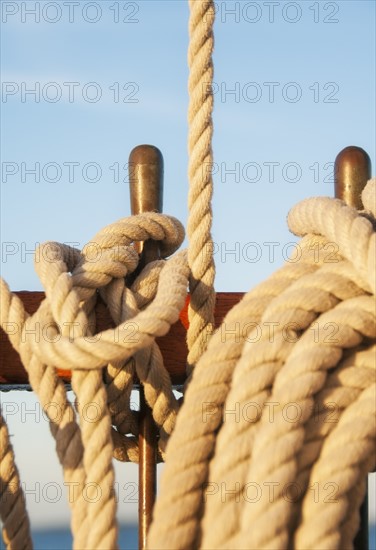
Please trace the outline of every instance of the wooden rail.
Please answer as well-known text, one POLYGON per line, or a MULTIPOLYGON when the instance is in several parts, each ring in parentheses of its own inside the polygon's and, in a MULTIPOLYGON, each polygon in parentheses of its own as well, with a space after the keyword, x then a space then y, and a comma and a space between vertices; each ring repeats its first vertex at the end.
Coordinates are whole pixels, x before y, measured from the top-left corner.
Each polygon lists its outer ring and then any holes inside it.
MULTIPOLYGON (((179 321, 173 325, 167 335, 157 339, 168 371, 174 384, 184 384, 187 352, 186 339, 186 330, 183 324, 186 312, 183 310, 179 321)), ((18 354, 13 348, 6 333, 0 327, 0 384, 28 384, 28 376, 21 362, 18 354)), ((219 326, 226 314, 242 297, 244 293, 217 293, 215 315, 216 325, 219 326)), ((21 291, 16 293, 23 303, 27 312, 31 314, 35 312, 44 298, 44 292, 33 292, 21 291)), ((97 318, 97 328, 98 332, 114 327, 110 314, 104 303, 99 300, 96 310, 97 318)), ((69 383, 70 378, 69 373, 61 372, 60 376, 69 383)), ((12 326, 13 331, 18 329, 12 326)))

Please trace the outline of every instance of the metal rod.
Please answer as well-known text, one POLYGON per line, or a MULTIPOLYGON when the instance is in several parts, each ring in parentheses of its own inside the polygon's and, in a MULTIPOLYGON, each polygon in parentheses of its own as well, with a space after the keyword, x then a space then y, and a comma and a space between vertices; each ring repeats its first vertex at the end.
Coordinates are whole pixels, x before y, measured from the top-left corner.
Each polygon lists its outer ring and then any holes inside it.
POLYGON ((146 549, 147 535, 151 523, 153 510, 156 494, 156 465, 157 461, 156 454, 156 430, 151 411, 146 402, 143 388, 141 386, 140 391, 140 410, 139 433, 139 525, 138 537, 139 541, 139 549, 142 550, 146 549))
MULTIPOLYGON (((146 548, 147 534, 151 521, 156 492, 156 430, 151 411, 146 402, 143 387, 140 385, 139 459, 139 550, 146 548)), ((150 211, 161 212, 163 205, 163 156, 157 148, 149 145, 141 145, 132 150, 129 159, 131 209, 133 215, 150 211)), ((148 263, 159 258, 159 248, 157 242, 149 240, 142 243, 134 243, 141 255, 137 273, 148 263)))
MULTIPOLYGON (((349 146, 344 149, 337 155, 334 168, 335 184, 335 197, 344 200, 347 204, 356 208, 359 210, 363 209, 361 198, 361 193, 371 176, 371 162, 367 153, 359 147, 353 146, 349 146)), ((368 515, 368 491, 367 489, 365 499, 360 510, 360 528, 354 540, 354 550, 368 550, 369 540, 368 515)))

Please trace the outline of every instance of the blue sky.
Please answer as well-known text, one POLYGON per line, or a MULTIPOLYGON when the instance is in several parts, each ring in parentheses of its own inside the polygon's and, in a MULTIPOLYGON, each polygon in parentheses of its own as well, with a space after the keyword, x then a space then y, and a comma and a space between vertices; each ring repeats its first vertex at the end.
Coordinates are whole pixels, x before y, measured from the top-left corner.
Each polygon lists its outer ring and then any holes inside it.
MULTIPOLYGON (((81 248, 101 227, 129 214, 127 171, 124 167, 131 149, 142 142, 159 146, 165 159, 164 211, 187 223, 187 86, 188 6, 185 0, 123 2, 125 1, 71 2, 2 2, 2 94, 1 272, 13 290, 42 288, 34 272, 31 250, 46 239, 74 243, 81 248), (27 12, 34 7, 41 13, 36 15, 27 12)), ((246 2, 218 1, 215 30, 214 193, 214 216, 213 237, 216 247, 217 291, 246 291, 279 267, 297 240, 287 230, 286 215, 293 204, 310 195, 333 195, 332 164, 339 151, 348 144, 364 147, 375 165, 375 3, 371 1, 246 2), (269 243, 276 243, 274 258, 269 243)), ((41 454, 25 459, 27 434, 13 436, 24 480, 30 480, 33 466, 42 480, 57 476, 58 464, 50 465, 41 454)), ((49 445, 47 423, 40 422, 36 434, 37 445, 49 445)), ((15 435, 24 428, 20 411, 8 417, 15 435)), ((42 523, 57 511, 49 505, 42 514, 35 511, 36 521, 42 523)), ((12 402, 31 402, 29 397, 12 394, 2 398, 12 402)))

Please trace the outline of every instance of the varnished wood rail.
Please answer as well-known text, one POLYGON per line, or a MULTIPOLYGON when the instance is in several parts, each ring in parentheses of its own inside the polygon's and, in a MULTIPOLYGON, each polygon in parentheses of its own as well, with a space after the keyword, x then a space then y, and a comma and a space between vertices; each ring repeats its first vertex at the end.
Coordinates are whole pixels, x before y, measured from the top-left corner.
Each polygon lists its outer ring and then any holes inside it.
MULTIPOLYGON (((186 314, 183 309, 180 319, 172 326, 168 334, 163 337, 157 339, 163 356, 165 365, 171 377, 173 384, 184 384, 187 352, 186 339, 186 329, 183 323, 186 314)), ((13 348, 6 333, 0 328, 0 384, 28 384, 28 376, 21 362, 18 354, 13 348)), ((219 326, 226 314, 242 297, 244 293, 217 293, 215 316, 216 325, 219 326)), ((44 297, 44 292, 36 292, 20 291, 15 293, 22 301, 28 313, 33 314, 38 308, 44 297)), ((96 308, 97 320, 97 333, 115 326, 105 304, 99 300, 96 308)), ((70 377, 65 371, 58 374, 69 383, 70 377)), ((18 327, 10 326, 8 330, 19 330, 18 327)), ((43 327, 40 327, 40 334, 43 338, 43 327)))

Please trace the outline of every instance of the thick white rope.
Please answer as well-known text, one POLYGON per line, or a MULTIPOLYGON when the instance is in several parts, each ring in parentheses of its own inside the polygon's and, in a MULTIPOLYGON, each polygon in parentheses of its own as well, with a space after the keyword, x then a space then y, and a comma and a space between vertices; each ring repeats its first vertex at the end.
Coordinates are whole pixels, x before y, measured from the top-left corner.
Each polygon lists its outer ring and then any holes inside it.
POLYGON ((213 164, 212 143, 213 125, 212 121, 213 99, 212 83, 213 79, 213 70, 212 55, 214 43, 213 30, 215 8, 213 0, 189 0, 190 12, 189 28, 190 40, 188 54, 189 72, 189 107, 188 111, 189 131, 188 147, 189 151, 189 193, 188 197, 189 213, 187 232, 189 241, 188 262, 190 269, 190 303, 188 311, 189 323, 187 338, 188 348, 187 373, 191 375, 192 369, 206 348, 214 327, 214 317, 215 297, 214 286, 215 270, 213 256, 213 245, 211 235, 212 216, 211 201, 213 190, 212 170, 213 164))
POLYGON ((374 217, 375 183, 371 180, 363 193, 366 216, 335 199, 317 198, 304 201, 291 210, 288 223, 299 235, 306 235, 300 243, 301 259, 296 263, 290 263, 252 291, 226 317, 196 367, 168 447, 160 494, 156 504, 148 545, 150 549, 223 548, 231 549, 258 548, 320 548, 333 549, 350 548, 359 525, 359 509, 365 490, 365 475, 375 467, 375 420, 376 408, 374 351, 376 342, 375 263, 375 221, 374 217), (334 380, 337 388, 336 396, 344 396, 339 404, 340 414, 333 430, 326 429, 322 398, 332 390, 334 380), (359 391, 348 392, 349 364, 360 365, 359 391), (333 264, 327 263, 327 243, 332 243, 338 252, 333 264), (325 501, 327 487, 335 489, 335 503, 325 501), (319 504, 312 501, 312 486, 321 493, 319 504), (317 432, 317 417, 324 432, 317 432))
MULTIPOLYGON (((164 334, 177 319, 185 301, 188 283, 188 269, 185 252, 180 252, 167 261, 146 268, 134 282, 134 292, 126 288, 124 277, 137 267, 138 259, 132 243, 150 238, 160 241, 163 255, 171 254, 184 240, 184 231, 180 223, 173 218, 152 213, 126 219, 105 228, 84 248, 83 252, 57 243, 45 243, 37 253, 36 269, 46 290, 46 298, 33 316, 27 315, 21 302, 1 278, 1 326, 10 336, 12 344, 19 352, 32 385, 48 415, 50 402, 57 404, 62 412, 58 419, 51 418, 50 427, 56 440, 57 450, 68 486, 73 482, 75 498, 69 498, 72 508, 72 526, 75 549, 112 548, 117 546, 116 505, 114 494, 113 453, 117 458, 138 460, 137 446, 126 437, 129 427, 115 422, 120 431, 111 431, 111 415, 107 407, 107 400, 117 408, 118 392, 107 395, 102 379, 101 368, 110 362, 108 373, 114 380, 125 362, 134 355, 139 379, 144 385, 146 398, 161 429, 160 449, 163 456, 167 440, 174 427, 178 406, 158 348, 154 342, 155 336, 164 334), (109 306, 112 316, 121 326, 95 335, 94 310, 98 288, 109 306), (72 387, 76 394, 79 425, 74 411, 68 401, 64 385, 56 375, 57 355, 54 346, 59 340, 63 343, 61 354, 66 369, 72 370, 72 387), (50 349, 50 361, 34 351, 40 343, 50 349), (78 341, 85 342, 84 351, 77 352, 74 344, 69 357, 66 348, 78 341), (97 411, 95 419, 84 414, 89 405, 97 411), (89 255, 93 244, 99 258, 93 263, 89 255), (93 488, 93 494, 85 499, 84 486, 93 488), (129 326, 136 327, 136 338, 129 338, 129 326), (82 358, 85 354, 93 359, 91 365, 82 358), (171 294, 171 284, 176 288, 176 293, 171 294)), ((5 481, 12 476, 12 461, 4 459, 1 464, 5 481)), ((122 382, 129 398, 133 379, 127 375, 122 382)), ((9 517, 5 503, 1 503, 1 511, 5 518, 9 517)), ((22 494, 18 490, 14 502, 22 503, 22 494)), ((126 418, 132 418, 129 410, 126 418)))
POLYGON ((16 550, 30 550, 32 546, 29 521, 26 509, 24 493, 20 485, 19 473, 15 464, 13 449, 9 439, 8 428, 0 411, 0 500, 1 504, 0 509, 0 517, 3 524, 2 533, 4 542, 9 549, 16 550))

